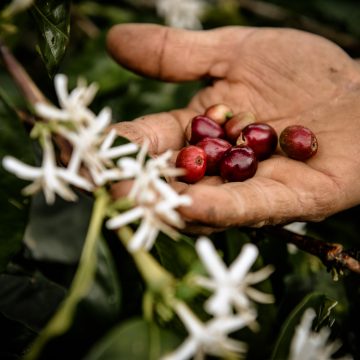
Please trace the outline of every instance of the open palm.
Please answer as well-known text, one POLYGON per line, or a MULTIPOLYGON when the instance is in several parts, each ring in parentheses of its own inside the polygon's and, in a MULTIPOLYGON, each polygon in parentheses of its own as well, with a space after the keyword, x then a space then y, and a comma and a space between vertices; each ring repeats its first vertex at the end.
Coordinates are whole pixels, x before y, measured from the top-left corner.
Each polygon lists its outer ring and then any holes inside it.
POLYGON ((260 163, 256 175, 245 182, 224 183, 219 177, 207 177, 194 185, 175 182, 174 187, 191 195, 194 201, 193 206, 181 210, 193 228, 201 231, 239 225, 256 226, 288 222, 294 220, 319 220, 333 213, 360 203, 360 186, 357 181, 360 168, 360 72, 356 63, 334 44, 320 37, 295 30, 264 29, 229 27, 207 31, 193 32, 152 25, 130 25, 115 26, 110 32, 108 38, 109 51, 119 63, 141 74, 169 81, 184 81, 197 79, 207 76, 214 80, 212 86, 206 87, 197 94, 186 108, 148 116, 118 125, 119 133, 139 143, 145 137, 150 138, 153 155, 170 148, 177 150, 185 145, 184 129, 193 116, 203 112, 208 107, 216 103, 226 103, 237 113, 243 111, 252 111, 261 122, 269 123, 280 133, 282 129, 291 124, 299 124, 310 127, 318 137, 319 147, 317 155, 305 163, 289 159, 279 153, 260 163))

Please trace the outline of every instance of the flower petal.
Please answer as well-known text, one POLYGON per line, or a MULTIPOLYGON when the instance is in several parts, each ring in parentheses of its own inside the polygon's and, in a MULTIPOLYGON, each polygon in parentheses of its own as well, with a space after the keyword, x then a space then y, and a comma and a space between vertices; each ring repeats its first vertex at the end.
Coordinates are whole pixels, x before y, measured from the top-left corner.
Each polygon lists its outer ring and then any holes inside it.
POLYGON ((130 252, 134 252, 145 248, 146 243, 149 242, 148 246, 152 247, 154 239, 155 240, 156 239, 157 231, 155 232, 151 225, 150 221, 146 220, 148 219, 143 219, 140 225, 134 234, 133 237, 129 243, 127 247, 130 252), (152 237, 148 239, 148 235, 151 233, 152 237), (155 239, 154 237, 155 234, 155 239))
POLYGON ((55 89, 59 102, 59 103, 62 108, 66 108, 68 101, 69 94, 68 93, 68 79, 66 75, 62 74, 56 74, 54 78, 54 83, 55 89))
POLYGON ((56 120, 69 121, 70 119, 70 114, 65 110, 63 110, 59 109, 52 105, 50 105, 46 103, 37 103, 35 104, 34 105, 34 109, 37 115, 45 119, 50 121, 52 120, 56 120))
POLYGON ((224 288, 217 289, 215 293, 205 302, 205 309, 208 313, 218 317, 229 315, 233 314, 232 313, 231 298, 231 294, 228 288, 224 288))
POLYGON ((42 176, 43 172, 42 168, 38 167, 34 167, 24 163, 21 161, 11 156, 5 156, 2 161, 2 164, 5 169, 10 172, 14 174, 18 177, 25 180, 33 180, 38 178, 42 176))
POLYGON ((179 317, 188 331, 191 335, 195 336, 195 338, 201 338, 205 330, 205 328, 203 324, 190 309, 186 304, 180 301, 179 301, 174 304, 174 309, 176 313, 179 317))
POLYGON ((106 227, 109 229, 117 229, 136 220, 137 220, 143 216, 145 211, 142 207, 135 207, 135 208, 118 215, 112 218, 106 222, 106 227))
POLYGON ((241 281, 245 276, 247 272, 248 272, 255 261, 258 255, 258 250, 256 246, 250 243, 243 245, 241 252, 231 265, 229 268, 229 272, 231 277, 234 281, 241 281))
POLYGON ((197 241, 195 245, 198 254, 207 271, 212 277, 220 282, 226 279, 228 275, 227 269, 224 263, 217 253, 213 244, 208 238, 204 237, 200 237, 197 241))
POLYGON ((178 348, 171 353, 164 356, 159 360, 184 360, 191 359, 196 352, 198 347, 198 343, 194 338, 190 337, 188 337, 178 348))
POLYGON ((88 180, 81 176, 75 173, 73 173, 65 169, 58 168, 57 172, 60 178, 73 185, 79 188, 89 191, 93 190, 93 186, 88 180))
POLYGON ((101 150, 100 155, 101 157, 107 159, 112 159, 117 158, 123 156, 134 154, 138 150, 138 146, 136 144, 132 143, 128 143, 123 145, 114 147, 106 150, 101 150))

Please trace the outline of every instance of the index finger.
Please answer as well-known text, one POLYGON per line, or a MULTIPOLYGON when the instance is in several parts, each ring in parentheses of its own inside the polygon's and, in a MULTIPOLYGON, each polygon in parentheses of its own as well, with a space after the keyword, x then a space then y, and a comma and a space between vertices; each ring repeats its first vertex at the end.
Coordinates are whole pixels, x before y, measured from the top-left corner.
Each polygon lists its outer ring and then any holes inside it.
POLYGON ((183 81, 196 80, 206 76, 217 78, 225 78, 230 64, 237 56, 234 50, 248 35, 253 29, 245 27, 226 27, 203 31, 192 31, 151 24, 122 24, 115 26, 109 31, 107 39, 108 50, 117 62, 130 69, 140 74, 168 81, 183 81))

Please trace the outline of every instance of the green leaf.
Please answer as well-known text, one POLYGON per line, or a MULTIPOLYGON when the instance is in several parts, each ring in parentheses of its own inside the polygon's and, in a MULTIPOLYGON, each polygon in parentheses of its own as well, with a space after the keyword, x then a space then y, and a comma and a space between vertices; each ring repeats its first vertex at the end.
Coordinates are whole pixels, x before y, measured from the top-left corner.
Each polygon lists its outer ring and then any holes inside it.
POLYGON ((185 275, 190 268, 198 259, 195 250, 194 245, 186 238, 175 241, 163 234, 160 234, 157 239, 155 245, 156 250, 161 264, 174 275, 179 278, 185 275))
POLYGON ((313 308, 316 312, 317 316, 316 321, 316 326, 320 326, 324 324, 328 321, 331 323, 331 318, 333 308, 336 306, 337 302, 320 293, 312 293, 305 297, 301 303, 293 310, 284 323, 282 327, 271 357, 272 360, 287 359, 288 357, 291 341, 296 327, 300 323, 302 315, 307 308, 313 308))
POLYGON ((179 343, 179 339, 171 332, 161 329, 153 323, 149 323, 142 319, 133 319, 116 327, 105 336, 102 340, 97 343, 85 358, 87 360, 112 360, 125 359, 148 360, 157 360, 166 353, 175 349, 179 343))
POLYGON ((108 195, 103 191, 99 191, 95 202, 89 227, 82 252, 78 268, 75 275, 67 296, 51 320, 34 343, 30 351, 27 355, 26 359, 37 359, 44 346, 50 339, 63 334, 71 327, 76 309, 79 303, 89 292, 93 284, 97 266, 97 252, 101 229, 108 203, 108 195))
POLYGON ((63 299, 66 292, 64 288, 50 281, 37 271, 28 271, 16 265, 13 264, 7 268, 7 272, 0 275, 0 312, 8 318, 23 324, 34 332, 39 332, 56 310, 59 304, 63 299))
POLYGON ((33 340, 37 333, 30 329, 26 326, 20 322, 9 319, 5 316, 0 313, 0 329, 2 329, 1 339, 0 354, 0 359, 12 360, 16 360, 21 359, 26 349, 30 344, 33 340))
POLYGON ((65 333, 50 340, 42 352, 40 359, 47 359, 82 358, 92 345, 108 331, 108 329, 114 325, 120 316, 121 298, 121 290, 112 255, 105 241, 101 239, 98 244, 98 257, 96 273, 93 284, 87 295, 79 301, 72 319, 72 325, 65 333), (58 358, 56 354, 61 354, 58 358))
POLYGON ((69 42, 70 24, 70 7, 71 1, 69 0, 62 1, 58 0, 37 0, 31 10, 33 16, 37 25, 37 29, 40 36, 38 49, 50 77, 54 75, 65 53, 69 42))
POLYGON ((91 288, 89 293, 82 302, 91 313, 96 314, 99 319, 103 321, 107 320, 108 322, 112 322, 119 313, 121 304, 121 291, 113 257, 104 239, 101 239, 98 244, 98 259, 95 280, 91 288))
MULTIPOLYGON (((0 222, 0 272, 4 270, 8 262, 15 253, 20 249, 26 224, 28 217, 29 199, 21 196, 21 190, 27 183, 17 178, 12 174, 8 172, 0 165, 0 209, 1 213, 0 222)), ((33 152, 30 140, 16 114, 4 101, 2 96, 4 91, 0 88, 0 163, 5 155, 12 155, 27 163, 33 163, 33 152)))
POLYGON ((47 204, 42 193, 33 197, 30 213, 30 220, 25 232, 24 241, 30 250, 32 257, 37 260, 55 262, 66 264, 77 264, 86 235, 92 210, 93 203, 93 199, 82 194, 78 194, 78 201, 74 202, 70 202, 57 198, 55 204, 51 205, 47 204))

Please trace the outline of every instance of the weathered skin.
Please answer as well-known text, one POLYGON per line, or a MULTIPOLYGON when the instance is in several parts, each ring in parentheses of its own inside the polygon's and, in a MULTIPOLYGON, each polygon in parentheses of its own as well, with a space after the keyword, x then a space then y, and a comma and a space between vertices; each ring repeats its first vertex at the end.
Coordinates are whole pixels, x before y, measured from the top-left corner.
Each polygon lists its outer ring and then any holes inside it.
MULTIPOLYGON (((174 183, 176 189, 193 197, 194 206, 180 210, 188 221, 190 231, 208 233, 225 227, 246 225, 257 226, 300 220, 318 221, 332 214, 360 203, 360 84, 360 66, 337 46, 324 38, 291 29, 265 29, 230 27, 194 32, 152 25, 127 24, 113 27, 108 36, 108 49, 115 59, 125 67, 144 75, 168 81, 187 81, 209 76, 214 79, 213 85, 202 90, 194 97, 186 108, 149 116, 117 125, 119 133, 137 142, 141 142, 144 135, 150 139, 152 153, 160 153, 169 148, 180 149, 184 144, 184 130, 187 124, 195 115, 203 113, 206 108, 217 103, 227 103, 235 113, 250 111, 254 113, 258 121, 269 123, 279 134, 287 125, 296 124, 307 126, 316 134, 319 144, 319 152, 305 164, 277 154, 260 163, 255 177, 241 183, 222 183, 220 177, 207 177, 193 185, 174 183)), ((113 191, 121 195, 123 188, 117 187, 113 191)))

